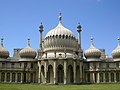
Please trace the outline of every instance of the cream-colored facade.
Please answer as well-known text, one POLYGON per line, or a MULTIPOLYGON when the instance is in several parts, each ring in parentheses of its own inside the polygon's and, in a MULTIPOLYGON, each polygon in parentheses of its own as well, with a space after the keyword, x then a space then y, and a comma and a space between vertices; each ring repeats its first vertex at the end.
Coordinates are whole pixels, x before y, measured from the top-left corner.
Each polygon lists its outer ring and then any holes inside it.
POLYGON ((77 39, 72 31, 63 26, 62 21, 62 17, 60 13, 58 25, 47 33, 44 39, 43 38, 42 34, 44 30, 42 29, 44 28, 41 22, 39 33, 40 31, 40 47, 37 52, 31 48, 30 44, 30 40, 28 37, 28 43, 26 47, 22 49, 14 49, 14 53, 13 57, 9 57, 9 53, 3 44, 3 39, 1 39, 0 52, 0 83, 30 83, 51 84, 57 84, 61 83, 66 84, 71 84, 92 83, 119 83, 120 81, 120 39, 118 39, 119 43, 118 42, 118 47, 114 50, 112 52, 112 57, 110 58, 105 55, 105 50, 103 49, 98 49, 94 46, 93 37, 91 37, 91 44, 89 48, 87 50, 83 51, 81 47, 81 26, 79 22, 77 28, 78 35, 77 39))

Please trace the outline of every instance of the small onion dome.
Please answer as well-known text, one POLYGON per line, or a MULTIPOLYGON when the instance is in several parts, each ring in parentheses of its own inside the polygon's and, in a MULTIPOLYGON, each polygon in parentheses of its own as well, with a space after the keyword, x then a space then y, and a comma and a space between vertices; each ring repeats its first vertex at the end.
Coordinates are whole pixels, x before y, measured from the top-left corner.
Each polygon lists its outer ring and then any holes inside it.
POLYGON ((120 61, 120 38, 118 38, 118 44, 117 48, 112 51, 112 56, 114 60, 118 60, 119 59, 120 61))
POLYGON ((94 46, 93 41, 93 37, 91 37, 91 45, 85 52, 85 57, 88 59, 94 60, 95 58, 95 60, 100 58, 101 55, 101 51, 94 46))
POLYGON ((9 57, 9 53, 7 49, 5 47, 4 49, 3 42, 3 38, 1 38, 0 51, 0 58, 5 58, 5 59, 9 57))
POLYGON ((26 48, 22 49, 19 53, 21 58, 30 58, 34 59, 36 56, 36 51, 31 48, 30 45, 30 38, 28 38, 28 46, 27 44, 26 48))

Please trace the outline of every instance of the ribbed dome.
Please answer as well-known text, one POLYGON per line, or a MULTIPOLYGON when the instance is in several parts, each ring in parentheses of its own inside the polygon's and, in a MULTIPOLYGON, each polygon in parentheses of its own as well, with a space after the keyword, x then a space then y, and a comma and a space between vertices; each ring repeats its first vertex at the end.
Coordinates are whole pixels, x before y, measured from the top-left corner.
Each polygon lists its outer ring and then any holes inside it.
POLYGON ((120 39, 118 37, 118 42, 119 40, 117 48, 112 51, 113 60, 114 59, 119 59, 120 61, 120 39))
POLYGON ((72 51, 76 49, 77 47, 77 42, 75 37, 72 31, 71 31, 63 26, 61 20, 61 18, 63 17, 59 16, 59 22, 57 26, 53 29, 48 32, 45 37, 44 44, 43 45, 44 51, 49 51, 60 50, 64 50, 64 49, 68 50, 72 50, 72 51))
POLYGON ((68 36, 75 37, 73 33, 74 32, 72 32, 68 29, 63 26, 61 22, 59 22, 59 23, 55 28, 51 30, 46 34, 45 38, 54 36, 58 35, 57 36, 61 35, 62 37, 62 35, 66 36, 67 35, 68 36))
POLYGON ((21 58, 30 58, 34 59, 36 56, 36 51, 31 48, 30 45, 29 40, 31 39, 28 39, 28 46, 27 44, 26 48, 22 49, 19 53, 21 58))
POLYGON ((91 38, 91 45, 85 52, 85 57, 88 59, 95 59, 93 58, 98 59, 99 59, 101 55, 101 51, 99 49, 95 48, 95 47, 93 43, 93 38, 91 38))
POLYGON ((1 42, 0 49, 0 58, 5 58, 5 59, 9 57, 9 53, 7 49, 5 47, 4 49, 3 42, 3 38, 1 38, 1 42))

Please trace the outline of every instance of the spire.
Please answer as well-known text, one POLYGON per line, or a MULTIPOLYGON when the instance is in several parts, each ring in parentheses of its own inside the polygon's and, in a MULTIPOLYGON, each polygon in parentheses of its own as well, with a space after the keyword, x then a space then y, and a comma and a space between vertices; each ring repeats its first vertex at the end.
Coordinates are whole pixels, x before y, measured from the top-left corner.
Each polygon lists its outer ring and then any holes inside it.
POLYGON ((80 23, 79 21, 77 28, 78 33, 79 32, 83 30, 80 29, 82 28, 80 24, 80 23))
POLYGON ((94 45, 93 40, 94 40, 93 36, 91 36, 91 45, 94 45))
POLYGON ((1 38, 1 46, 3 46, 3 42, 4 38, 2 36, 1 38))
POLYGON ((120 38, 118 36, 118 46, 120 46, 120 38))
POLYGON ((62 20, 62 16, 60 12, 59 14, 59 20, 60 24, 62 20))
POLYGON ((30 46, 30 37, 28 37, 28 46, 30 46))
POLYGON ((43 26, 42 22, 41 21, 39 28, 41 29, 38 31, 42 32, 44 27, 43 26))

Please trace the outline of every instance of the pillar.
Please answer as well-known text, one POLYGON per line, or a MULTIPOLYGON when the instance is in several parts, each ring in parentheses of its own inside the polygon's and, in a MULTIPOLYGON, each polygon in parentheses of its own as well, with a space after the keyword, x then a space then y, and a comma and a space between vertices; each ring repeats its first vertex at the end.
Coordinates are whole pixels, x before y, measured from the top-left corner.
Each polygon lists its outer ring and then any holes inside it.
POLYGON ((67 84, 67 63, 65 59, 64 62, 64 84, 67 84))
POLYGON ((97 83, 101 82, 100 81, 100 76, 98 71, 97 76, 97 83))
POLYGON ((7 77, 7 73, 5 71, 5 78, 4 82, 6 82, 7 77))
POLYGON ((90 82, 93 83, 93 73, 90 73, 90 82))
POLYGON ((56 59, 54 62, 54 84, 56 84, 56 59))
MULTIPOLYGON (((38 83, 41 83, 41 68, 40 61, 38 61, 39 70, 38 77, 38 83)), ((33 76, 34 76, 34 75, 33 74, 33 76)))
POLYGON ((47 61, 45 61, 45 69, 44 67, 45 71, 44 69, 45 73, 45 83, 47 83, 47 61))
POLYGON ((1 71, 0 73, 0 83, 1 81, 1 71))
POLYGON ((111 83, 111 73, 109 73, 109 83, 111 83))
POLYGON ((74 60, 74 83, 76 83, 76 60, 74 60))
POLYGON ((105 83, 106 82, 105 79, 105 71, 103 74, 103 82, 105 83))
POLYGON ((114 82, 116 83, 117 82, 116 79, 116 72, 114 72, 114 82))
POLYGON ((12 72, 10 72, 10 82, 12 82, 12 72))
POLYGON ((16 72, 15 77, 15 82, 17 82, 17 81, 18 76, 16 72))
POLYGON ((21 74, 21 84, 23 81, 23 71, 21 74))
POLYGON ((94 84, 95 82, 95 73, 92 73, 93 81, 94 84))
POLYGON ((83 79, 82 74, 83 74, 82 71, 83 73, 82 66, 82 62, 80 62, 80 82, 82 82, 82 77, 83 79))

